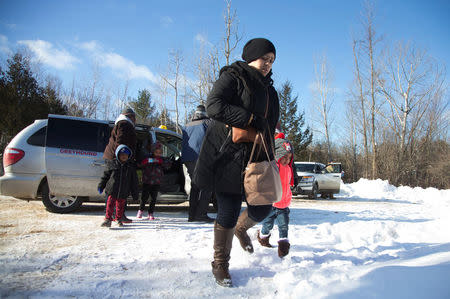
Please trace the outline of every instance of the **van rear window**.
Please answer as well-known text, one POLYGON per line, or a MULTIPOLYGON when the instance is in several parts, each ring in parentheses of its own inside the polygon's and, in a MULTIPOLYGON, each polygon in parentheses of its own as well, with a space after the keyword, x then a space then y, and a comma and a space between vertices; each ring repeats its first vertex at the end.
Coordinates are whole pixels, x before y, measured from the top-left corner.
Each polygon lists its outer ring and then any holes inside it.
POLYGON ((47 127, 45 126, 37 131, 33 134, 27 139, 27 143, 31 145, 36 146, 44 147, 45 145, 45 139, 46 131, 47 127))
POLYGON ((48 123, 47 138, 46 143, 47 147, 74 149, 89 151, 103 152, 106 146, 109 136, 110 129, 108 124, 68 119, 49 118, 48 123))

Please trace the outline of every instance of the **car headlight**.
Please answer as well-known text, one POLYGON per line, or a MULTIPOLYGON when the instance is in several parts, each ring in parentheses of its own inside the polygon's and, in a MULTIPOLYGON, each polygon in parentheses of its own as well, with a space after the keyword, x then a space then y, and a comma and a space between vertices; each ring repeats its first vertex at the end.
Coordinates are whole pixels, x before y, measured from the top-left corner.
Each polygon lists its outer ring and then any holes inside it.
POLYGON ((315 179, 314 176, 303 176, 301 180, 302 183, 312 183, 314 180, 315 179))

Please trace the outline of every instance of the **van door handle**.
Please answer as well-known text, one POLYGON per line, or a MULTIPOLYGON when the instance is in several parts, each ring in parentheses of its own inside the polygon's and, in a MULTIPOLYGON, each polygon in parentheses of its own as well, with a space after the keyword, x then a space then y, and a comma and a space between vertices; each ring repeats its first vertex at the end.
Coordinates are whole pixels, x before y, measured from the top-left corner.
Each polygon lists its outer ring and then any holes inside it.
POLYGON ((105 166, 105 162, 100 160, 96 160, 92 162, 92 166, 105 166))

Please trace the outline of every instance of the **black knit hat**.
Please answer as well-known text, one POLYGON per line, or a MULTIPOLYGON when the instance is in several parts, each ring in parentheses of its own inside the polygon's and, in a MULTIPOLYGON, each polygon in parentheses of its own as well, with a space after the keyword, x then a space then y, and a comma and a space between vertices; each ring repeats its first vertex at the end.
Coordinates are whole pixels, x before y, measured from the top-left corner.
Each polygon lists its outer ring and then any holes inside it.
POLYGON ((257 59, 266 54, 270 52, 274 53, 274 54, 276 58, 276 51, 274 46, 273 43, 268 40, 264 38, 256 38, 248 41, 243 48, 242 59, 248 63, 257 59))

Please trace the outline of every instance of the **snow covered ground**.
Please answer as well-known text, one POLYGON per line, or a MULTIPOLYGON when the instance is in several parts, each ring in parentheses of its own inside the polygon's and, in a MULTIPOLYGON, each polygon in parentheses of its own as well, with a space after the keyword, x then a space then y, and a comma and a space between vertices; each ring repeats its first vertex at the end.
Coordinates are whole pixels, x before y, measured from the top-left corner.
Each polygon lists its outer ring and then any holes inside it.
MULTIPOLYGON (((291 206, 291 220, 289 232, 292 252, 282 260, 277 255, 277 248, 265 248, 258 245, 255 235, 259 225, 249 231, 254 241, 255 251, 252 255, 245 253, 235 238, 229 266, 235 288, 224 288, 215 284, 211 272, 213 224, 187 223, 187 208, 176 206, 158 209, 156 221, 138 221, 121 228, 113 227, 109 229, 100 227, 103 217, 101 206, 86 205, 77 213, 62 215, 47 213, 40 202, 28 202, 8 197, 0 197, 0 298, 55 298, 68 297, 91 298, 115 298, 124 297, 147 298, 399 298, 450 298, 450 190, 441 190, 391 186, 385 181, 360 180, 356 183, 341 186, 341 191, 336 200, 321 200, 295 199, 291 206)), ((275 226, 271 242, 276 245, 278 233, 275 226)), ((136 207, 132 207, 126 214, 135 217, 136 207)))

